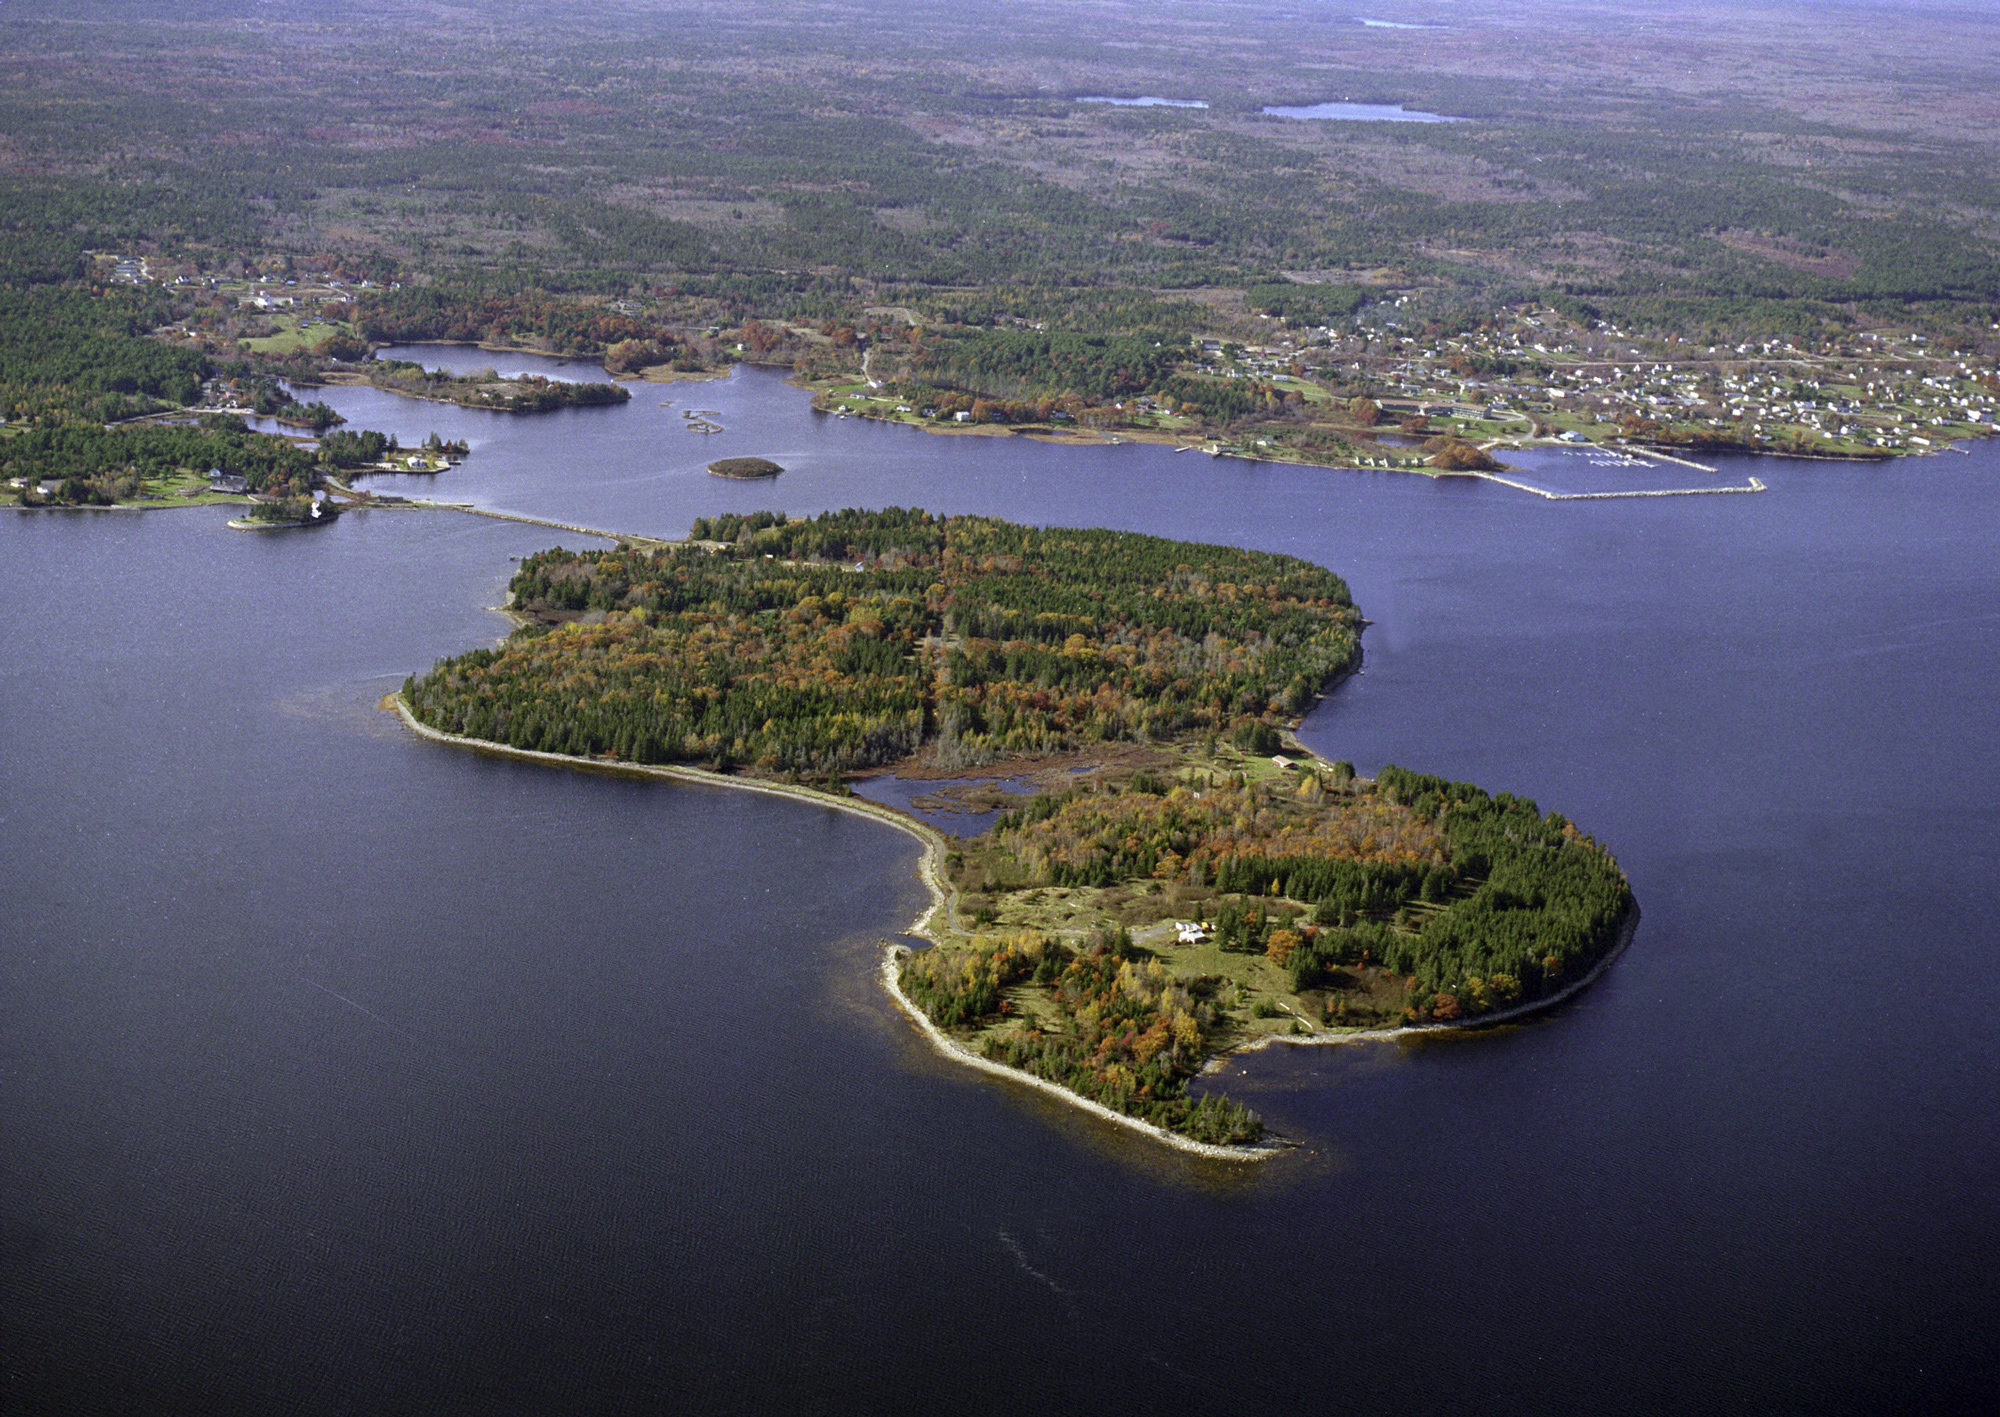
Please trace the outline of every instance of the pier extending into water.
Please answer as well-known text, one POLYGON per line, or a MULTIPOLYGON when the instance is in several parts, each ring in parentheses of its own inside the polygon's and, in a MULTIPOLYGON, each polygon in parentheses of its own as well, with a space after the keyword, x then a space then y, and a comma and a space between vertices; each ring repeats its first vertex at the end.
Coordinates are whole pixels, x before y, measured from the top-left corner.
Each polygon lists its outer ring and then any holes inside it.
POLYGON ((1749 478, 1748 485, 1597 492, 1565 493, 1550 490, 1490 472, 1474 472, 1469 475, 1534 494, 1548 500, 1593 500, 1675 497, 1697 495, 1759 493, 1769 489, 1755 475, 1749 478))

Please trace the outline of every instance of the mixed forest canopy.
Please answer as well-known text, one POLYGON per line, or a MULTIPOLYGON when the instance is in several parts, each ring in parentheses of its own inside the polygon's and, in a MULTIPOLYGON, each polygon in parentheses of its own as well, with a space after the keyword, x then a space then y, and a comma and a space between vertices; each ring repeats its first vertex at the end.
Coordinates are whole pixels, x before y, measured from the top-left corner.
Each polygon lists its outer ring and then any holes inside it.
POLYGON ((1525 800, 1390 767, 1368 782, 1347 766, 1273 756, 1280 734, 1357 655, 1358 618, 1340 578, 1296 558, 1108 531, 1043 528, 896 508, 793 518, 772 512, 702 518, 682 545, 532 555, 512 580, 513 609, 529 621, 498 648, 466 653, 406 682, 401 697, 419 721, 448 733, 522 748, 634 763, 682 762, 815 781, 923 754, 932 768, 965 769, 1008 755, 1074 754, 1072 783, 1006 810, 979 839, 956 842, 945 863, 974 926, 902 961, 899 980, 911 1002, 983 1055, 1195 1140, 1236 1145, 1261 1136, 1262 1122, 1235 1101, 1189 1089, 1206 1059, 1283 1019, 1297 1029, 1458 1022, 1548 997, 1581 978, 1614 944, 1632 901, 1615 859, 1568 821, 1525 800), (1051 894, 1113 918, 1086 930, 1036 915, 1051 894), (1160 932, 1165 915, 1205 919, 1206 959, 1160 932), (1218 973, 1215 950, 1243 961, 1218 973))
POLYGON ((1187 1086, 1215 1050, 1245 1041, 1254 1018, 1283 1018, 1296 1035, 1311 1016, 1338 1027, 1457 1023, 1545 999, 1579 980, 1614 947, 1633 902, 1616 860, 1564 818, 1522 799, 1389 766, 1370 784, 1339 773, 1253 782, 1191 771, 1173 782, 1149 772, 1043 795, 999 819, 986 842, 960 853, 1020 898, 1063 883, 1121 887, 1100 904, 1139 889, 1163 894, 1170 907, 1208 920, 1215 944, 1190 950, 1174 937, 1110 926, 1067 939, 1035 929, 1000 929, 907 957, 900 972, 904 991, 942 1027, 954 1030, 986 1055, 1130 1114, 1205 1142, 1242 1143, 1262 1134, 1257 1117, 1223 1096, 1192 1097, 1187 1086), (1250 957, 1230 975, 1214 971, 1215 951, 1250 957), (1248 1010, 1244 980, 1260 986, 1248 1010))
POLYGON ((548 552, 526 559, 512 583, 515 610, 537 621, 502 646, 449 660, 404 689, 415 714, 435 728, 521 747, 652 762, 691 761, 795 774, 841 773, 898 760, 928 744, 951 764, 1112 741, 1163 741, 1292 719, 1357 655, 1357 621, 1344 583, 1332 573, 1290 557, 1106 531, 1030 528, 988 519, 892 509, 788 519, 774 512, 700 520, 692 544, 654 551, 548 552))

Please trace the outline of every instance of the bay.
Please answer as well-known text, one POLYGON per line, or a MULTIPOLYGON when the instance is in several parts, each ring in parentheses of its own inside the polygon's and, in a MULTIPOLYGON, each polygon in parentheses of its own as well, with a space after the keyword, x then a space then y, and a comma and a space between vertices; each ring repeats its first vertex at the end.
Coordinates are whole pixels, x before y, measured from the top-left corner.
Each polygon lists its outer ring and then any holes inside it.
POLYGON ((1274 1401, 1354 1408, 1967 1408, 1993 1383, 1997 1028, 1979 993, 2000 917, 1992 694, 2000 679, 1999 448, 1878 466, 1725 459, 1723 477, 1767 483, 1759 495, 1554 503, 1494 484, 913 431, 820 416, 775 376, 745 369, 722 383, 638 386, 629 405, 520 418, 329 389, 356 425, 471 440, 462 468, 377 484, 613 530, 675 535, 713 511, 909 505, 1228 542, 1307 556, 1347 575, 1370 625, 1364 669, 1319 706, 1301 735, 1324 755, 1462 776, 1566 812, 1619 853, 1645 912, 1633 947, 1578 1002, 1528 1026, 1403 1046, 1273 1050, 1230 1064, 1220 1080, 1301 1147, 1259 1169, 1193 1161, 933 1057, 872 981, 879 944, 922 904, 906 838, 800 803, 495 762, 413 741, 374 700, 437 657, 497 638, 509 558, 574 535, 439 512, 372 510, 300 536, 232 534, 217 511, 0 516, 0 690, 13 740, 0 761, 0 1117, 0 1335, 7 1409, 490 1412, 717 1410, 1268 1410, 1274 1401), (784 463, 777 482, 746 487, 701 470, 738 452, 784 463), (687 407, 716 410, 711 437, 680 428, 687 407))

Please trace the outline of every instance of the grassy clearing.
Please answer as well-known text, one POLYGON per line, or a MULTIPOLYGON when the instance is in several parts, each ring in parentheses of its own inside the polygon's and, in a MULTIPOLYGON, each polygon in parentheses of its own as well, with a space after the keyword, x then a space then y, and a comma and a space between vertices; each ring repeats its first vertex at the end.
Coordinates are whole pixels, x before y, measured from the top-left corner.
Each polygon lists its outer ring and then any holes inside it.
POLYGON ((240 341, 243 347, 255 353, 288 354, 313 349, 337 335, 354 333, 349 326, 323 322, 310 325, 305 324, 306 316, 284 315, 274 319, 280 328, 277 334, 240 341))
MULTIPOLYGON (((1214 1045, 1224 1050, 1273 1034, 1308 1034, 1401 1024, 1409 980, 1377 966, 1359 965, 1336 971, 1318 987, 1295 989, 1289 971, 1261 949, 1228 948, 1214 939, 1185 944, 1179 937, 1179 922, 1208 922, 1227 909, 1255 911, 1271 929, 1305 924, 1312 919, 1312 903, 1287 897, 1230 895, 1187 883, 1132 878, 1106 886, 1052 886, 1026 876, 1018 860, 988 834, 957 843, 945 862, 947 874, 959 894, 960 919, 973 931, 947 941, 947 946, 970 946, 977 938, 1030 934, 1078 947, 1102 932, 1123 930, 1144 958, 1156 960, 1215 1008, 1214 1045)), ((1240 782, 1283 787, 1299 780, 1299 770, 1279 766, 1277 755, 1329 776, 1332 769, 1304 754, 1255 755, 1222 746, 1186 751, 1168 760, 1163 775, 1194 790, 1240 782)), ((1031 983, 1011 987, 1007 1012, 955 1031, 976 1046, 1058 1024, 1058 1010, 1045 989, 1031 983)), ((1126 785, 1142 773, 1163 771, 1126 762, 1098 775, 1126 785)), ((1411 912, 1411 924, 1419 923, 1422 911, 1411 912)))
MULTIPOLYGON (((143 480, 138 497, 117 501, 114 506, 145 509, 224 505, 241 506, 253 500, 241 494, 222 493, 211 490, 204 474, 183 468, 174 477, 143 480)), ((5 491, 10 497, 15 489, 8 487, 5 491)))
POLYGON ((177 476, 169 479, 149 479, 143 483, 140 498, 135 501, 122 502, 118 505, 154 508, 168 506, 243 505, 251 499, 239 494, 220 493, 211 490, 204 474, 184 468, 177 476))

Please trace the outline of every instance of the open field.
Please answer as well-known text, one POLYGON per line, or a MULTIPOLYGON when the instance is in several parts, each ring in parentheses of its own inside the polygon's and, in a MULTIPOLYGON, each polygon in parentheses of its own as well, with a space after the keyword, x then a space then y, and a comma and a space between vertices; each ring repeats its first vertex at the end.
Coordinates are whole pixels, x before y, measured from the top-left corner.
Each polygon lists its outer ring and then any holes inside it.
POLYGON ((260 354, 290 354, 315 350, 329 340, 340 336, 353 337, 353 329, 321 321, 308 325, 302 316, 279 316, 275 322, 281 327, 276 334, 243 340, 243 347, 260 354))
MULTIPOLYGON (((108 505, 124 508, 141 509, 159 509, 196 506, 242 505, 251 500, 243 495, 212 491, 205 477, 192 469, 181 469, 176 476, 147 478, 141 481, 136 495, 120 499, 108 505)), ((10 497, 19 490, 10 486, 7 490, 10 497)))

